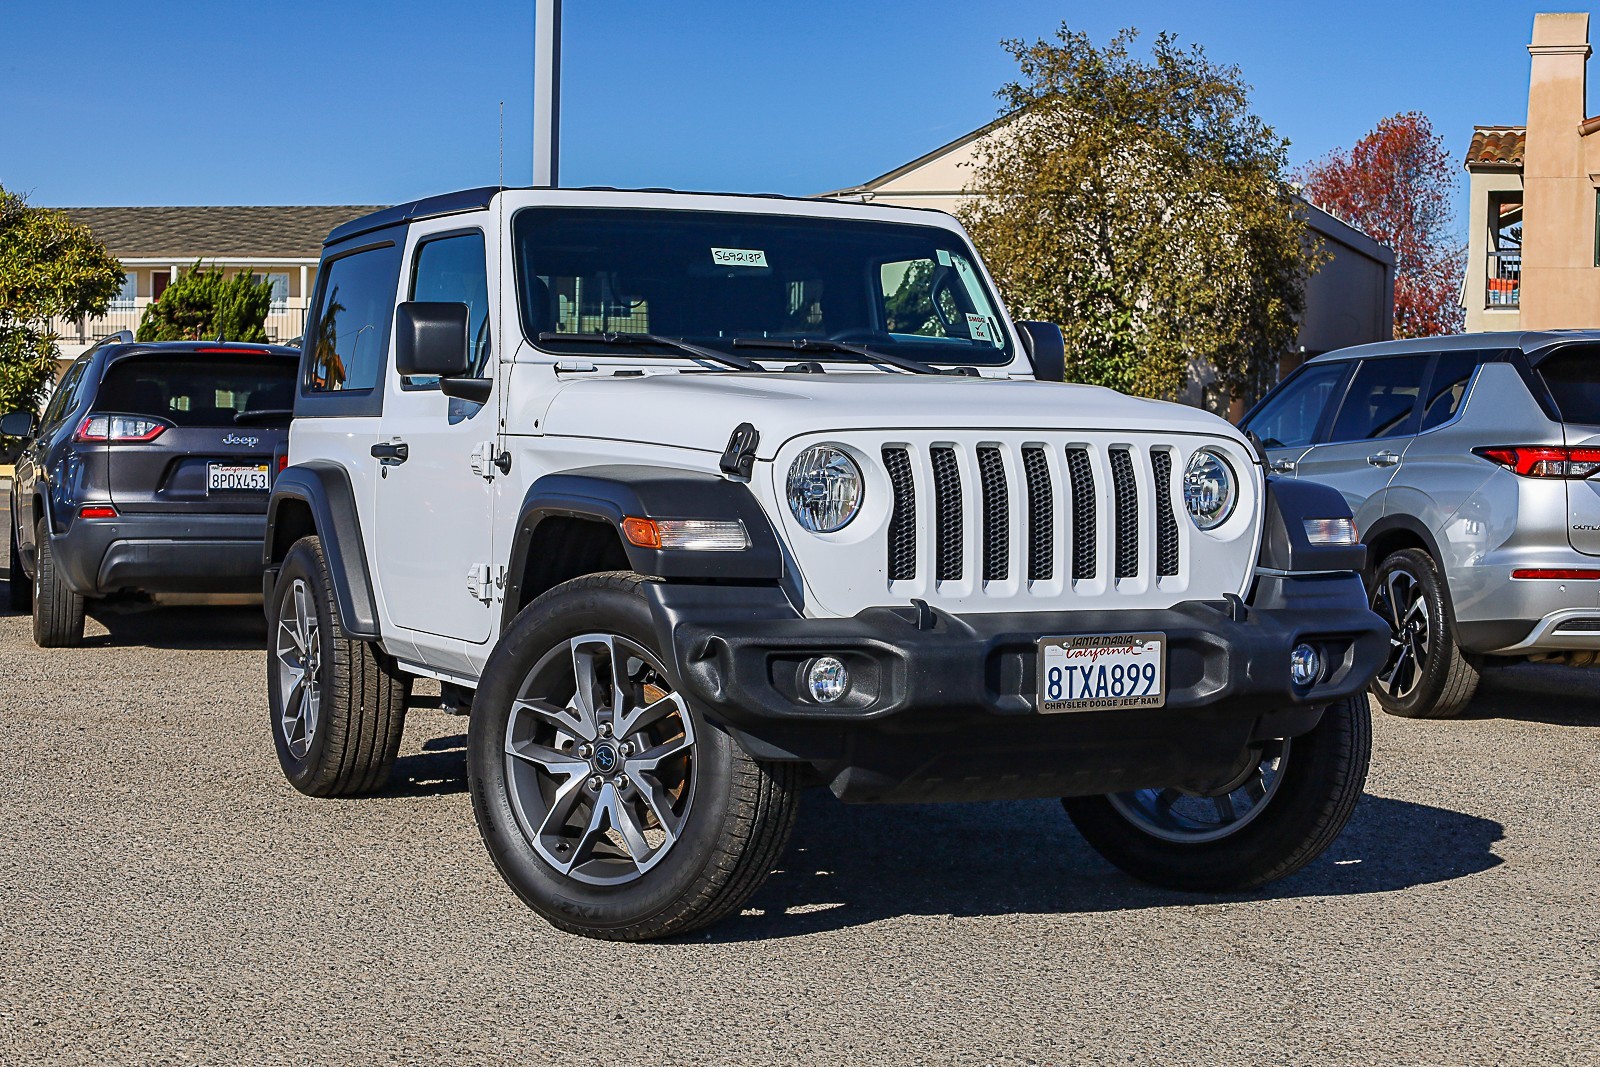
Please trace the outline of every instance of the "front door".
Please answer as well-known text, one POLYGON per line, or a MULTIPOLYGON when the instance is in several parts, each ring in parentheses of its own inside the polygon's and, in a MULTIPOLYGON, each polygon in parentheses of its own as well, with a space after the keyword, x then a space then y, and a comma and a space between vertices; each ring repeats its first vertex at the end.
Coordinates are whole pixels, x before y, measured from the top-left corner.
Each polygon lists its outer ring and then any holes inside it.
POLYGON ((1348 502, 1359 529, 1367 529, 1383 513, 1384 491, 1397 475, 1407 446, 1417 433, 1418 399, 1432 355, 1426 353, 1364 360, 1359 363, 1322 442, 1314 445, 1298 461, 1297 476, 1336 487, 1348 502))
POLYGON ((1336 401, 1350 366, 1347 362, 1310 363, 1299 370, 1243 422, 1242 428, 1254 434, 1266 452, 1271 472, 1280 476, 1291 476, 1297 473, 1299 460, 1309 450, 1330 403, 1336 401))
MULTIPOLYGON (((492 476, 497 472, 488 460, 497 445, 497 396, 484 405, 443 396, 436 379, 401 376, 390 364, 379 444, 373 448, 382 465, 377 485, 376 556, 386 611, 392 624, 409 630, 418 649, 437 651, 429 660, 470 668, 458 643, 482 644, 491 635, 493 574, 492 476)), ((490 289, 484 233, 478 229, 462 230, 458 220, 441 220, 434 229, 414 225, 408 238, 405 300, 463 302, 469 308, 469 334, 478 375, 494 375, 488 301, 490 289)))

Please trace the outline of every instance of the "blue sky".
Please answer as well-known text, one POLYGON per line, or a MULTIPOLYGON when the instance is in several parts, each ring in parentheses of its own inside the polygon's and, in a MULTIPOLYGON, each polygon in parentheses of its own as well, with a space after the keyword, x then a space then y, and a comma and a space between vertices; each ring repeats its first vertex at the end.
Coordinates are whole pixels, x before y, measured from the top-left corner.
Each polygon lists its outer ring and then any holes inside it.
MULTIPOLYGON (((1104 41, 1121 26, 1172 31, 1243 70, 1258 113, 1291 140, 1296 164, 1352 142, 1385 115, 1412 108, 1426 112, 1460 156, 1474 123, 1520 123, 1525 115, 1531 15, 1562 5, 1464 0, 1446 4, 1345 0, 1341 3, 991 0, 823 0, 778 4, 765 0, 565 0, 563 183, 811 193, 864 182, 976 127, 996 115, 995 90, 1014 73, 1001 38, 1048 36, 1064 21, 1104 41)), ((134 4, 0 0, 0 184, 42 205, 386 203, 498 180, 497 107, 505 101, 505 174, 509 184, 527 184, 530 165, 532 0, 435 2, 351 0, 134 4)))

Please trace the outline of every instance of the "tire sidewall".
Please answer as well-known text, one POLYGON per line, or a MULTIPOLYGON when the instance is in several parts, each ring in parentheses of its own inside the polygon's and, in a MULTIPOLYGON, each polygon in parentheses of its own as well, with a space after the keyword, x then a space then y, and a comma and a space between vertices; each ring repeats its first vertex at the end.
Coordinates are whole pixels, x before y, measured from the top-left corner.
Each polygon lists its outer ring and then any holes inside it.
POLYGON ((1243 888, 1267 881, 1277 858, 1293 856, 1313 836, 1322 831, 1330 801, 1360 794, 1366 781, 1371 712, 1363 694, 1329 705, 1314 730, 1291 739, 1283 780, 1260 813, 1235 833, 1216 840, 1187 843, 1157 838, 1124 817, 1104 796, 1066 799, 1064 803, 1075 824, 1096 849, 1132 874, 1160 884, 1188 883, 1182 888, 1209 888, 1220 882, 1237 880, 1243 888), (1341 765, 1354 740, 1362 758, 1341 765), (1194 876, 1171 876, 1175 863, 1194 876))
POLYGON ((1429 642, 1430 654, 1418 686, 1402 700, 1389 695, 1375 677, 1368 690, 1386 713, 1404 717, 1427 717, 1441 698, 1448 680, 1451 659, 1456 654, 1453 615, 1442 579, 1430 555, 1418 549, 1406 549, 1392 554, 1384 559, 1375 573, 1369 603, 1389 574, 1402 569, 1418 583, 1427 602, 1429 611, 1429 642))
POLYGON ((678 908, 715 856, 722 822, 727 816, 736 742, 685 701, 695 731, 694 794, 688 821, 675 845, 655 866, 633 881, 615 886, 592 885, 558 873, 534 848, 519 824, 511 799, 503 748, 511 707, 527 674, 549 650, 585 633, 613 633, 638 643, 668 669, 668 680, 679 689, 670 669, 670 659, 658 645, 646 601, 636 592, 625 591, 622 579, 581 579, 546 594, 518 615, 495 649, 481 677, 469 725, 468 765, 469 783, 478 828, 496 866, 511 888, 533 909, 559 922, 603 930, 623 930, 678 908))
POLYGON ((331 680, 334 664, 330 646, 332 618, 327 606, 328 592, 326 577, 318 556, 306 542, 294 545, 285 558, 272 592, 267 650, 268 667, 269 723, 278 759, 285 775, 294 787, 303 792, 314 792, 324 768, 324 754, 329 733, 327 715, 332 709, 331 680), (317 617, 317 640, 321 645, 318 684, 321 697, 322 716, 311 744, 303 757, 296 757, 289 747, 283 731, 284 694, 280 683, 277 658, 277 643, 284 601, 289 595, 296 578, 304 580, 317 617))

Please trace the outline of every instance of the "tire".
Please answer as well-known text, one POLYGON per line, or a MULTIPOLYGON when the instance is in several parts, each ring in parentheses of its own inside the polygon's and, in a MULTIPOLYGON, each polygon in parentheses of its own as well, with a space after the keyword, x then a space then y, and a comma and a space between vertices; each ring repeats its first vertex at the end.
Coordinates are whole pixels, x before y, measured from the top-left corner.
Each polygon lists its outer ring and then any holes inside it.
POLYGON ((342 628, 320 539, 312 535, 298 540, 288 551, 270 598, 267 665, 270 726, 279 762, 290 783, 301 792, 316 797, 349 796, 379 791, 387 782, 400 746, 411 681, 374 643, 348 638, 342 628))
POLYGON ((735 741, 680 697, 655 638, 641 577, 629 571, 579 577, 546 593, 516 616, 486 665, 469 720, 468 778, 477 825, 496 868, 520 898, 560 930, 604 940, 638 941, 689 933, 735 912, 768 876, 789 840, 798 806, 798 765, 753 760, 735 741), (628 691, 619 703, 606 681, 621 661, 628 691), (579 670, 600 684, 585 686, 593 695, 586 704, 577 698, 579 670), (619 723, 618 703, 629 709, 619 723))
POLYGON ((35 527, 36 561, 32 595, 33 629, 35 644, 42 648, 76 647, 82 644, 85 624, 85 599, 71 590, 62 579, 57 566, 44 521, 40 519, 35 527))
POLYGON ((1329 705, 1316 728, 1301 737, 1268 743, 1262 760, 1226 798, 1234 817, 1228 819, 1222 799, 1197 797, 1174 790, 1148 790, 1104 796, 1064 799, 1063 804, 1076 827, 1102 856, 1136 878, 1162 887, 1199 892, 1233 892, 1253 889, 1293 873, 1324 851, 1343 829, 1363 791, 1371 754, 1371 713, 1364 695, 1329 705), (1253 806, 1240 811, 1239 804, 1248 797, 1256 798, 1253 806))
POLYGON ((1391 624, 1391 654, 1371 684, 1371 694, 1388 714, 1411 718, 1446 718, 1460 715, 1473 698, 1480 680, 1480 668, 1458 645, 1446 587, 1430 554, 1420 549, 1404 549, 1384 558, 1374 576, 1371 593, 1372 609, 1391 624))
POLYGON ((9 560, 8 585, 9 607, 14 611, 20 613, 30 613, 33 605, 33 579, 25 572, 21 560, 18 531, 14 521, 9 532, 9 560))

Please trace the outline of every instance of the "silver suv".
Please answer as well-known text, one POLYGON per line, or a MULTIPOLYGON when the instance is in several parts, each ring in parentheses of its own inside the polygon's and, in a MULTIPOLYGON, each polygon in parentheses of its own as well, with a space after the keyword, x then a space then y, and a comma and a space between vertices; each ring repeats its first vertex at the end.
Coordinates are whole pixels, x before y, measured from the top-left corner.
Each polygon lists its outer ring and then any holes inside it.
POLYGON ((1600 656, 1600 330, 1540 333, 1490 333, 1387 342, 1334 351, 1309 361, 1267 395, 1240 423, 1264 447, 1272 472, 1333 485, 1347 498, 1369 550, 1366 577, 1372 606, 1392 627, 1390 654, 1371 690, 1386 711, 1415 718, 1459 715, 1474 694, 1483 665, 1503 657, 1588 664, 1600 656))

